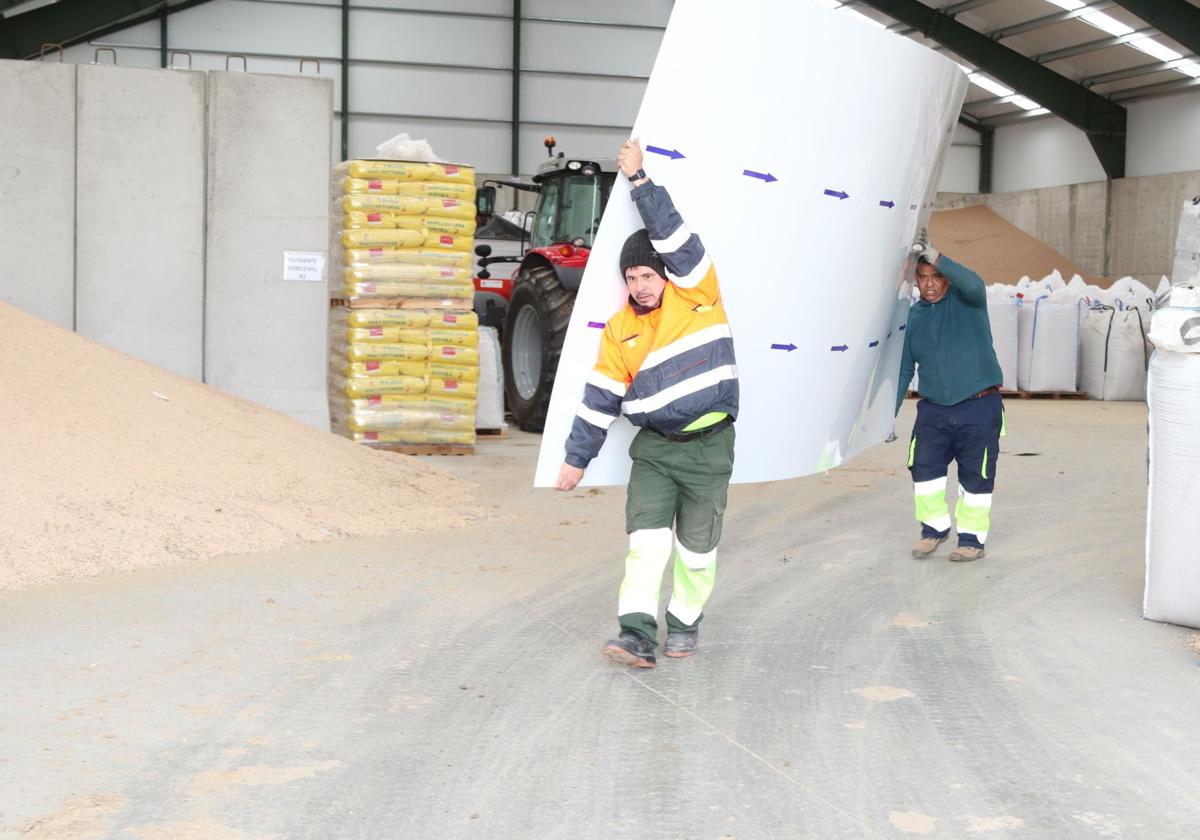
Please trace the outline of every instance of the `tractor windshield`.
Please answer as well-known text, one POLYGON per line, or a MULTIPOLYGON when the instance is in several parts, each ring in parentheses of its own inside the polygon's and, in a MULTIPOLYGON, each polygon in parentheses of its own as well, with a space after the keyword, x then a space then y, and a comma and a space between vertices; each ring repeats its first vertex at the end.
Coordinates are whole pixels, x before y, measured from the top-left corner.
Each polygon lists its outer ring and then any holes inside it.
POLYGON ((585 246, 591 247, 615 177, 615 173, 603 173, 593 176, 570 174, 546 180, 543 185, 531 239, 533 248, 546 247, 555 243, 570 243, 582 239, 585 246))

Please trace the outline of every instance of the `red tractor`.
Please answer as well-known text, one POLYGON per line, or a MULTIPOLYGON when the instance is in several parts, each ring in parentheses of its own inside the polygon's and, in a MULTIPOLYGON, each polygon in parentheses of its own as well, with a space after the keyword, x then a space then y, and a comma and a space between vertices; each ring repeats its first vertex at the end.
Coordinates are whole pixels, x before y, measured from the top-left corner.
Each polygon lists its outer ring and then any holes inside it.
POLYGON ((484 243, 476 248, 481 269, 476 278, 475 308, 482 322, 500 327, 507 407, 520 429, 539 433, 544 427, 555 375, 576 293, 617 171, 615 160, 566 159, 561 153, 554 155, 555 138, 549 137, 544 141, 550 155, 530 181, 485 181, 479 192, 478 206, 482 218, 491 219, 495 200, 495 184, 538 194, 530 231, 526 248, 524 227, 519 227, 521 242, 518 256, 492 256, 492 248, 484 243), (492 279, 487 266, 502 262, 518 263, 510 286, 492 279))

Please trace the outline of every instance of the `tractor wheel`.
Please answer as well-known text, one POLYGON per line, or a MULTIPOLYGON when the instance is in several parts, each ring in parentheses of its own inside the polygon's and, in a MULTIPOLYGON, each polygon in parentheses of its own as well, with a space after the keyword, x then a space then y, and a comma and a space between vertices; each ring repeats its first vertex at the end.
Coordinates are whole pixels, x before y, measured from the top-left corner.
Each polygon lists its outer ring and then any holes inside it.
POLYGON ((563 288, 553 266, 543 261, 521 268, 508 304, 504 325, 502 352, 507 406, 519 428, 526 431, 541 432, 545 424, 553 385, 575 295, 563 288))

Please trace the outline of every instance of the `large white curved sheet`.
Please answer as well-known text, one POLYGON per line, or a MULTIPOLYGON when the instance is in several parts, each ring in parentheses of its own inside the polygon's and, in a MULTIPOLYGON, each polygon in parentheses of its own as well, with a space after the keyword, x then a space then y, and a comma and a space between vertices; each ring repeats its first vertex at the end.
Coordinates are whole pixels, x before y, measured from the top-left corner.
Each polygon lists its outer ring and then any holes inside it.
MULTIPOLYGON (((648 150, 645 169, 655 181, 668 187, 686 223, 704 242, 716 266, 735 339, 741 386, 734 482, 761 482, 801 476, 833 467, 886 437, 891 428, 912 271, 911 241, 926 219, 968 81, 955 63, 915 43, 803 0, 764 0, 732 9, 722 0, 688 0, 675 5, 633 132, 648 150)), ((602 326, 624 303, 626 295, 617 260, 626 235, 641 226, 624 178, 618 177, 577 297, 555 384, 534 486, 553 486, 586 378, 596 359, 602 326)), ((585 485, 624 484, 630 471, 627 449, 635 429, 622 418, 611 429, 604 447, 584 476, 585 485)))

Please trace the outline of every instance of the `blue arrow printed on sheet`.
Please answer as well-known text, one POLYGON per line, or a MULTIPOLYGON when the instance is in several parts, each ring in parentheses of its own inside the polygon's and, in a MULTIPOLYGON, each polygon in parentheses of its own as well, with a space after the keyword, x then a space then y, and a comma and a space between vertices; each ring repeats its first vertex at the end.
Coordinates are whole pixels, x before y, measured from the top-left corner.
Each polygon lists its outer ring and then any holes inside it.
POLYGON ((686 157, 676 149, 670 150, 651 145, 646 145, 646 151, 652 153, 668 157, 674 160, 680 159, 686 157))
POLYGON ((767 183, 773 182, 778 180, 776 177, 769 173, 761 173, 746 169, 741 173, 745 176, 759 179, 767 183))
POLYGON ((837 346, 833 346, 830 348, 831 352, 844 352, 849 349, 847 345, 839 345, 837 346))
POLYGON ((879 345, 880 341, 876 340, 871 342, 868 345, 869 348, 873 348, 879 345))
POLYGON ((841 191, 836 191, 829 189, 825 189, 823 192, 825 196, 835 197, 840 200, 844 200, 849 197, 848 193, 841 191))
POLYGON ((771 349, 776 350, 784 350, 788 352, 794 351, 797 347, 793 343, 783 344, 774 343, 771 345, 771 349))
POLYGON ((890 201, 880 201, 878 206, 889 208, 889 209, 894 208, 895 205, 894 202, 889 200, 890 201))

